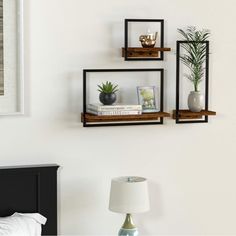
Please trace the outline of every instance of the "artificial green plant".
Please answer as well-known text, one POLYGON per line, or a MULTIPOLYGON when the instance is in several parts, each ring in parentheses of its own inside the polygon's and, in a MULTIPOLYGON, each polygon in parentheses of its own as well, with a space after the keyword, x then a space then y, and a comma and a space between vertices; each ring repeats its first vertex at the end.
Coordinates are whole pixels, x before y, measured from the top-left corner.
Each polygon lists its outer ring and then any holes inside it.
POLYGON ((182 44, 182 47, 186 50, 184 54, 180 56, 180 58, 184 65, 185 65, 189 68, 190 72, 190 74, 185 74, 186 77, 193 83, 194 87, 194 91, 197 92, 199 91, 199 85, 202 80, 203 80, 204 72, 204 67, 206 59, 207 52, 206 49, 206 43, 202 43, 207 41, 210 35, 210 31, 205 29, 201 30, 197 30, 196 27, 190 26, 185 31, 181 29, 178 29, 178 31, 188 43, 186 43, 182 44))
POLYGON ((106 81, 106 83, 102 83, 101 85, 98 85, 98 90, 99 92, 109 94, 114 93, 118 91, 118 85, 115 85, 110 82, 106 81))

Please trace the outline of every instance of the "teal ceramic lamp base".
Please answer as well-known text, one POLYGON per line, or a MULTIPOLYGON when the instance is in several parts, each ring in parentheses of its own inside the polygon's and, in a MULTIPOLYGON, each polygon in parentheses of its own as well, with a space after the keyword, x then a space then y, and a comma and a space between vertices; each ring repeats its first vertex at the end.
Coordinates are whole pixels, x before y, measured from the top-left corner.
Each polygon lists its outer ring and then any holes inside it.
POLYGON ((126 217, 125 221, 122 227, 119 231, 118 236, 138 236, 138 231, 136 227, 133 223, 132 219, 131 214, 127 214, 126 217))
POLYGON ((120 236, 138 236, 138 230, 136 229, 127 229, 121 228, 118 234, 120 236))

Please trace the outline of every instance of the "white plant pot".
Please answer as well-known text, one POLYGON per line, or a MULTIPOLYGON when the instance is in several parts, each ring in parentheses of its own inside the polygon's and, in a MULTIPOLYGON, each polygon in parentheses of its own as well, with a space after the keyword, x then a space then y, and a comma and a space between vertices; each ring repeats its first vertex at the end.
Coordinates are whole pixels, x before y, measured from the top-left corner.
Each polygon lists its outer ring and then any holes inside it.
POLYGON ((188 97, 188 106, 190 111, 195 112, 200 112, 204 107, 204 95, 200 92, 191 91, 188 97))

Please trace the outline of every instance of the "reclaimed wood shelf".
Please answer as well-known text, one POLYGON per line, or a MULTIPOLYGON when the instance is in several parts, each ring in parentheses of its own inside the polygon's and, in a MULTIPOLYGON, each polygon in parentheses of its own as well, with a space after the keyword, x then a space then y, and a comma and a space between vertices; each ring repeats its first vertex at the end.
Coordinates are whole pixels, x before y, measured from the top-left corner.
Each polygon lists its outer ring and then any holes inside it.
MULTIPOLYGON (((171 48, 164 48, 156 47, 152 48, 134 47, 129 47, 127 50, 127 56, 130 58, 158 58, 161 52, 171 51, 171 48)), ((122 57, 125 57, 125 48, 122 48, 122 57)))
MULTIPOLYGON (((213 111, 203 110, 199 112, 192 112, 189 110, 179 110, 178 114, 178 118, 181 119, 202 119, 203 116, 215 116, 216 114, 217 113, 213 111)), ((174 110, 173 113, 173 119, 176 119, 176 110, 174 110)))
POLYGON ((120 115, 102 116, 94 115, 89 113, 85 113, 85 116, 82 112, 81 115, 81 121, 83 122, 85 117, 85 119, 87 123, 98 122, 116 122, 135 121, 147 121, 158 120, 159 118, 170 117, 170 114, 165 112, 156 112, 154 113, 146 113, 139 115, 120 115))

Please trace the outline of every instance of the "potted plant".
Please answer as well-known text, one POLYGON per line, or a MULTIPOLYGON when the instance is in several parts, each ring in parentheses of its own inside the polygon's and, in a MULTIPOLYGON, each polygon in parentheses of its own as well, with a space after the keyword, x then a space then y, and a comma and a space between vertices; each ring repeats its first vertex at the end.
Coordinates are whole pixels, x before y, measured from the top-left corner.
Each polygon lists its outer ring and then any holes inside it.
POLYGON ((204 29, 202 30, 197 30, 196 27, 189 26, 186 31, 182 30, 183 29, 178 29, 178 31, 188 43, 182 45, 185 51, 185 52, 180 58, 184 65, 188 67, 190 73, 184 76, 193 83, 194 89, 195 90, 191 91, 188 97, 188 106, 191 112, 199 112, 203 109, 204 105, 204 96, 199 89, 199 85, 202 81, 204 76, 204 67, 207 53, 206 48, 206 44, 202 42, 204 42, 209 38, 210 34, 209 30, 204 29))
POLYGON ((102 83, 101 85, 98 85, 98 90, 100 93, 99 97, 100 101, 103 105, 112 105, 116 100, 116 93, 118 90, 118 85, 115 85, 110 82, 106 81, 106 83, 102 83))

